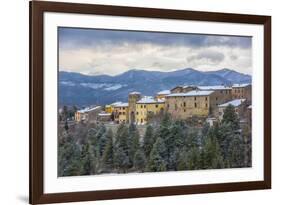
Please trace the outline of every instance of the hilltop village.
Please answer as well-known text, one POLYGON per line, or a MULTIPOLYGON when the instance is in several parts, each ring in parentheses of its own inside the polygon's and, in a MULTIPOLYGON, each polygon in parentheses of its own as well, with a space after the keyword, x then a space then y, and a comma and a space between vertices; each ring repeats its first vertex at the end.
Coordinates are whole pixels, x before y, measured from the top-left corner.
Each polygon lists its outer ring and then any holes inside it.
POLYGON ((240 124, 247 124, 251 126, 251 99, 252 95, 251 90, 251 84, 234 84, 230 86, 219 85, 215 86, 194 86, 190 85, 184 86, 177 86, 169 90, 164 90, 159 92, 154 96, 144 96, 139 92, 131 92, 128 96, 128 102, 116 102, 108 105, 88 107, 75 112, 75 122, 90 122, 97 123, 101 122, 106 123, 106 122, 115 124, 128 123, 133 123, 137 125, 144 125, 158 116, 168 112, 173 119, 179 119, 184 120, 194 118, 203 119, 211 125, 216 121, 222 120, 225 108, 229 105, 234 106, 235 111, 240 119, 240 124))
POLYGON ((148 172, 229 168, 250 167, 252 163, 251 150, 251 84, 235 84, 230 87, 226 86, 179 86, 159 92, 154 96, 143 96, 138 92, 131 92, 128 96, 128 102, 116 102, 108 105, 88 107, 71 113, 71 118, 64 118, 59 125, 59 176, 70 176, 111 173, 148 172))

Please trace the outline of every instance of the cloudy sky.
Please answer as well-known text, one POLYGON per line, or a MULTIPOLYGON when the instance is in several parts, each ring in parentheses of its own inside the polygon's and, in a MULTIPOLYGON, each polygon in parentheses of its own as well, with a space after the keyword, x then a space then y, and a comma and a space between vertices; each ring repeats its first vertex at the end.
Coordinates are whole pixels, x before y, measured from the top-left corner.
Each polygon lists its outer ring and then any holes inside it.
POLYGON ((119 31, 107 30, 87 29, 59 28, 59 67, 60 71, 68 71, 94 75, 102 74, 115 75, 122 73, 128 70, 135 69, 165 71, 170 71, 187 68, 192 68, 203 71, 216 70, 224 68, 229 68, 243 73, 252 74, 252 44, 251 37, 222 36, 191 34, 179 34, 169 33, 147 32, 119 31))

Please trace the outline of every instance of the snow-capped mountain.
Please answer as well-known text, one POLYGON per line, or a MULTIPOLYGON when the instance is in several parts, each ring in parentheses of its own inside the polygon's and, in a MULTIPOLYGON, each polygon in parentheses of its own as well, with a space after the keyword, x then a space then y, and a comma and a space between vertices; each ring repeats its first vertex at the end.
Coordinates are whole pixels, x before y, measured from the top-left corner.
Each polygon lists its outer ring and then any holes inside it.
POLYGON ((145 95, 153 95, 162 90, 170 89, 178 85, 225 85, 230 85, 234 83, 251 83, 251 76, 249 75, 243 74, 230 69, 226 69, 204 72, 189 68, 170 72, 149 71, 133 69, 116 76, 98 75, 93 76, 70 72, 59 72, 59 105, 72 105, 85 106, 93 104, 105 104, 117 101, 127 101, 128 93, 134 91, 138 91, 145 95))

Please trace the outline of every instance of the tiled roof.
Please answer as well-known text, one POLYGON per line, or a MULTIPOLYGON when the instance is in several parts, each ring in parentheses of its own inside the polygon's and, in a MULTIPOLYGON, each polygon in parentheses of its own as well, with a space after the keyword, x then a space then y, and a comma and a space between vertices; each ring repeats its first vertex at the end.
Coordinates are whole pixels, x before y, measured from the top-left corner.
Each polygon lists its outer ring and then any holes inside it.
POLYGON ((169 97, 183 97, 187 96, 185 97, 194 96, 207 96, 213 93, 215 91, 199 90, 192 90, 194 91, 190 91, 185 93, 174 93, 166 96, 169 97))
POLYGON ((197 86, 199 90, 229 90, 232 88, 227 86, 221 85, 216 85, 214 86, 197 86))
POLYGON ((151 96, 146 96, 142 97, 139 101, 136 102, 139 104, 149 104, 160 103, 164 103, 164 100, 160 99, 155 99, 151 96))
POLYGON ((83 109, 76 111, 80 113, 85 113, 96 110, 101 108, 101 106, 98 106, 94 107, 87 107, 83 109))
POLYGON ((159 95, 167 95, 171 93, 171 91, 169 90, 164 90, 157 93, 159 95))
POLYGON ((252 84, 246 83, 242 84, 233 84, 232 87, 237 88, 241 88, 246 87, 252 84))
POLYGON ((217 107, 228 107, 226 106, 231 105, 235 107, 239 106, 247 99, 237 99, 230 101, 220 105, 217 107))

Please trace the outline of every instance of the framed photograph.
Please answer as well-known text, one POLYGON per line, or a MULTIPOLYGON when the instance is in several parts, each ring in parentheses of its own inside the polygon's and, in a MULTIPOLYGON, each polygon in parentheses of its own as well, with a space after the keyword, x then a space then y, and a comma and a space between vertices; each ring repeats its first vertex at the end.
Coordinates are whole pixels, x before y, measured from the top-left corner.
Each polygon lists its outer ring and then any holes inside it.
POLYGON ((263 189, 271 189, 271 16, 266 16, 158 9, 50 2, 30 1, 30 204, 36 204, 158 196, 263 189))

